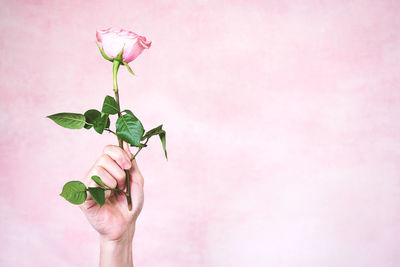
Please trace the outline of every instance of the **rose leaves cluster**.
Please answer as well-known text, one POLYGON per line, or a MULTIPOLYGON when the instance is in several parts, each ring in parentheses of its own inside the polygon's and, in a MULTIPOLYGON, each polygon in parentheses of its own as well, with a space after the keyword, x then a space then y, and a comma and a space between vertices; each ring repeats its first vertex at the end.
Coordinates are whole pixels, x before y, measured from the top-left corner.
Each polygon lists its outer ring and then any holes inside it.
MULTIPOLYGON (((88 130, 92 128, 98 133, 103 134, 104 130, 115 133, 110 128, 110 120, 108 116, 118 114, 119 108, 114 98, 110 96, 106 96, 103 103, 101 111, 94 109, 87 110, 84 114, 74 113, 59 113, 48 116, 52 121, 65 128, 72 129, 81 129, 83 128, 88 130)), ((140 120, 129 110, 123 110, 118 118, 116 122, 116 129, 115 134, 124 141, 135 147, 145 147, 148 140, 153 136, 158 135, 161 141, 165 156, 167 159, 166 142, 166 132, 162 129, 162 125, 159 126, 146 132, 140 120)))

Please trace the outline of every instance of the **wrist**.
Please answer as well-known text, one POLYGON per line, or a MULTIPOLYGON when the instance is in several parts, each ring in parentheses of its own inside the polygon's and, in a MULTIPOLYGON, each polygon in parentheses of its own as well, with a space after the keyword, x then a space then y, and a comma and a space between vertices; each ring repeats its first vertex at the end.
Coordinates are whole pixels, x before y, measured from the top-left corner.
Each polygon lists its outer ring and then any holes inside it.
POLYGON ((129 232, 131 233, 127 233, 119 238, 114 240, 100 235, 100 267, 114 267, 112 266, 119 267, 133 267, 132 254, 132 248, 133 232, 129 232))

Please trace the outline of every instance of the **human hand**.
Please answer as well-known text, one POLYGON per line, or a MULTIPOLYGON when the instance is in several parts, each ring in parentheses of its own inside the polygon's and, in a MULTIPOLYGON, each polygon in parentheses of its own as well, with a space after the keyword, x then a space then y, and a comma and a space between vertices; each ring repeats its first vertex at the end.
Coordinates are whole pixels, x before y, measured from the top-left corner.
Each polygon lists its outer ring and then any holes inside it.
POLYGON ((143 206, 144 197, 143 188, 143 177, 139 170, 135 160, 129 161, 133 156, 129 149, 129 145, 125 144, 125 151, 117 146, 109 145, 104 148, 103 153, 89 171, 82 182, 87 186, 94 187, 98 185, 90 178, 95 174, 101 178, 105 185, 111 188, 118 188, 124 191, 125 185, 125 174, 124 169, 130 169, 131 182, 132 210, 128 210, 126 199, 124 195, 115 191, 106 191, 106 203, 101 208, 89 195, 87 200, 79 206, 92 226, 100 235, 101 244, 120 244, 125 243, 126 245, 131 244, 135 229, 136 220, 143 206))

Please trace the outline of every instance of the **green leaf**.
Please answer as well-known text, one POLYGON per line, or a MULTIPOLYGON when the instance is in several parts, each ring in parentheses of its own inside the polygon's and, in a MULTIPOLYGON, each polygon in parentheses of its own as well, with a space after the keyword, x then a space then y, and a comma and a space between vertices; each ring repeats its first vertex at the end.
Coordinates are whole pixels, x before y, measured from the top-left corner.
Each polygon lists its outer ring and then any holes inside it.
POLYGON ((163 148, 165 155, 166 159, 168 160, 167 152, 166 147, 166 133, 164 130, 163 133, 160 133, 159 136, 162 143, 163 148))
POLYGON ((100 134, 102 134, 104 130, 109 122, 108 114, 103 114, 97 110, 96 109, 93 109, 86 111, 84 115, 86 119, 86 129, 90 129, 93 125, 94 130, 100 134))
POLYGON ((90 194, 94 201, 100 205, 100 207, 104 205, 105 203, 105 194, 104 189, 97 187, 89 187, 88 190, 90 194))
POLYGON ((102 112, 108 114, 117 114, 119 110, 118 104, 117 103, 114 98, 110 96, 106 96, 104 100, 102 108, 102 112))
POLYGON ((107 120, 105 128, 109 128, 110 126, 110 120, 107 116, 107 120))
POLYGON ((59 125, 66 128, 71 129, 80 129, 84 127, 85 123, 85 119, 84 115, 75 113, 59 113, 48 116, 47 117, 49 118, 59 125))
POLYGON ((105 184, 103 182, 99 176, 92 176, 91 179, 97 184, 101 187, 104 188, 106 188, 105 184))
POLYGON ((102 114, 100 118, 97 120, 95 122, 94 128, 97 133, 102 134, 104 130, 109 122, 108 114, 102 114))
MULTIPOLYGON (((168 160, 166 146, 166 132, 162 128, 163 125, 159 125, 159 126, 150 130, 145 133, 141 139, 141 141, 151 138, 152 136, 159 135, 163 148, 166 159, 168 160)), ((141 144, 142 146, 145 144, 141 144)), ((146 142, 147 144, 147 141, 146 142)))
POLYGON ((59 195, 63 197, 72 204, 82 204, 86 199, 87 195, 86 191, 86 187, 82 182, 78 181, 71 181, 67 183, 63 186, 62 193, 59 195))
POLYGON ((144 129, 141 122, 134 116, 130 114, 125 114, 118 118, 118 119, 116 123, 116 133, 118 137, 130 144, 137 147, 140 146, 140 141, 143 134, 144 133, 144 129))
POLYGON ((98 120, 101 116, 101 112, 95 109, 91 109, 87 111, 84 114, 86 122, 85 128, 88 129, 89 129, 93 126, 94 126, 96 120, 98 120))
POLYGON ((122 113, 130 114, 131 115, 135 118, 137 119, 137 118, 133 113, 131 110, 125 109, 127 110, 123 110, 122 113))
POLYGON ((145 133, 145 134, 141 139, 142 141, 149 138, 154 135, 158 135, 164 132, 165 132, 162 128, 163 125, 159 125, 159 126, 150 130, 145 133))
POLYGON ((127 69, 132 75, 136 76, 134 72, 132 70, 128 64, 129 63, 124 62, 123 63, 127 69))

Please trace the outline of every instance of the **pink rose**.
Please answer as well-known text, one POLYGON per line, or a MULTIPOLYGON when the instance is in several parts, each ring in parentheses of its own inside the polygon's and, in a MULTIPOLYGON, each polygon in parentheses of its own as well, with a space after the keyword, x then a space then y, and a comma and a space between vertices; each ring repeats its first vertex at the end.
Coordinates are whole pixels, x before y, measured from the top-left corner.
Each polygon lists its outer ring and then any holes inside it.
POLYGON ((132 61, 141 54, 144 49, 150 48, 151 42, 147 41, 144 36, 140 36, 131 31, 115 28, 109 28, 102 30, 96 30, 96 36, 97 40, 107 56, 113 59, 120 53, 123 47, 124 47, 122 58, 124 62, 128 63, 132 61))

